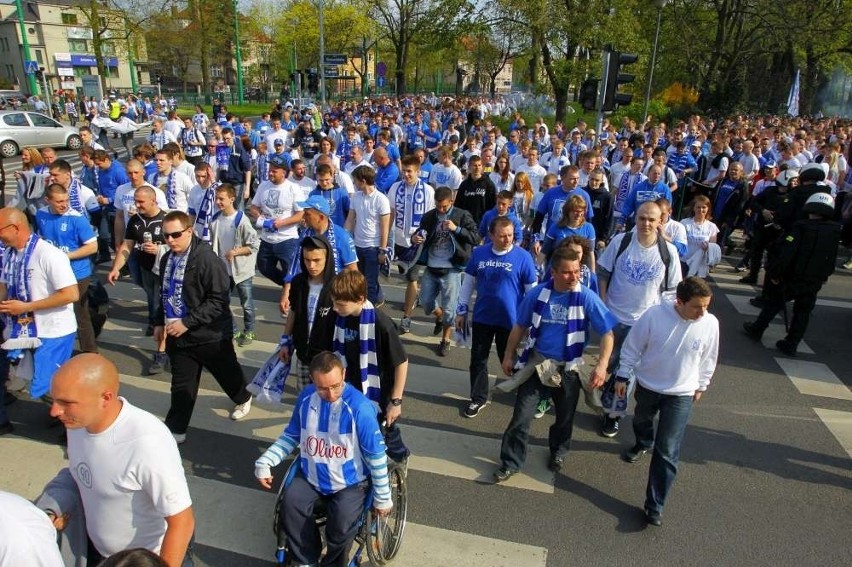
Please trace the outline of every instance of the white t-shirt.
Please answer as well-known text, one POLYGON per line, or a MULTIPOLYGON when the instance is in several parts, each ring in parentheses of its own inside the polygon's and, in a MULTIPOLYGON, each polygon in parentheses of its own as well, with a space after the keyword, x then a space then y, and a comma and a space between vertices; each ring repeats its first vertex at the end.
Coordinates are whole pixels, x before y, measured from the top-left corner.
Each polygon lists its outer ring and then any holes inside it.
MULTIPOLYGON (((656 242, 647 248, 639 243, 637 235, 633 234, 629 245, 625 251, 615 260, 621 242, 626 234, 622 233, 615 236, 598 260, 598 265, 611 273, 607 288, 605 304, 621 324, 632 326, 648 308, 660 302, 662 282, 665 277, 665 268, 656 242)), ((670 255, 668 289, 673 290, 682 279, 679 255, 673 244, 666 242, 670 255)))
POLYGON ((298 187, 301 191, 303 196, 299 201, 307 200, 309 195, 316 187, 316 182, 305 175, 301 180, 296 180, 291 174, 286 180, 290 182, 298 187))
POLYGON ((609 186, 617 189, 621 181, 623 174, 630 172, 631 167, 630 163, 625 164, 620 161, 612 165, 610 169, 609 182, 609 186))
POLYGON ((760 166, 758 158, 753 154, 749 155, 743 154, 738 161, 743 167, 745 178, 750 181, 760 170, 760 166))
POLYGON ((688 237, 685 228, 682 223, 670 218, 663 227, 664 234, 671 239, 673 243, 681 243, 688 246, 688 237))
POLYGON ((538 193, 543 179, 547 174, 547 170, 539 164, 531 166, 528 163, 524 163, 516 168, 516 176, 518 173, 525 172, 528 177, 534 193, 538 193))
POLYGON ((364 166, 371 167, 369 168, 374 169, 374 165, 363 159, 359 163, 351 162, 347 163, 345 167, 343 168, 345 172, 351 176, 351 175, 357 167, 364 166))
POLYGON ((79 489, 86 515, 87 531, 98 552, 105 557, 122 550, 142 547, 158 554, 166 529, 166 518, 188 509, 192 504, 180 455, 173 437, 163 422, 153 415, 132 405, 120 396, 123 405, 116 421, 100 434, 90 434, 83 428, 67 430, 69 469, 79 489))
POLYGON ((334 179, 337 186, 344 189, 351 195, 355 192, 355 187, 352 179, 350 175, 344 171, 338 169, 335 173, 334 179))
POLYGON ((699 224, 695 223, 694 218, 686 218, 681 221, 686 231, 687 239, 687 253, 684 259, 689 258, 699 251, 703 253, 702 244, 705 242, 709 242, 711 238, 719 233, 719 229, 713 222, 706 220, 699 224))
MULTIPOLYGON (((135 189, 129 182, 119 186, 116 190, 114 201, 116 209, 123 211, 125 226, 128 224, 130 217, 138 212, 135 205, 135 189)), ((165 194, 159 189, 147 183, 143 185, 154 190, 158 207, 163 210, 168 211, 169 209, 167 205, 165 194)))
POLYGON ((232 274, 232 270, 231 263, 225 259, 225 253, 235 248, 236 236, 236 227, 234 221, 237 213, 235 210, 234 214, 227 216, 222 213, 219 218, 218 230, 216 231, 217 247, 219 254, 225 265, 230 277, 232 274))
POLYGON ((183 121, 176 119, 174 120, 168 120, 164 122, 163 126, 164 130, 169 132, 177 139, 184 127, 183 121))
MULTIPOLYGON (((34 250, 28 267, 30 271, 29 286, 32 302, 47 298, 59 290, 71 286, 77 286, 77 280, 71 267, 70 261, 65 253, 45 240, 40 238, 34 250)), ((35 311, 35 320, 38 336, 44 338, 56 338, 65 336, 76 332, 77 326, 72 303, 63 306, 39 310, 35 311)), ((10 275, 4 272, 0 276, 0 280, 8 289, 10 275)), ((19 261, 23 261, 24 251, 19 251, 19 261)))
POLYGON ((15 494, 0 491, 0 567, 63 567, 64 563, 56 543, 56 530, 44 512, 27 500, 15 494))
POLYGON ((494 184, 496 192, 498 193, 502 191, 511 191, 513 186, 514 180, 514 174, 510 172, 509 173, 505 182, 503 182, 499 173, 495 172, 492 172, 488 175, 494 184))
POLYGON ((452 164, 445 166, 439 163, 433 165, 429 180, 429 184, 435 187, 448 187, 454 191, 458 190, 460 185, 463 180, 463 177, 458 167, 452 164))
POLYGON ((195 166, 188 161, 184 160, 174 168, 183 173, 194 183, 196 183, 195 170, 195 166))
MULTIPOLYGON (((188 199, 189 193, 195 182, 182 172, 172 169, 174 176, 175 194, 174 207, 161 207, 167 210, 179 210, 184 212, 188 212, 188 199)), ((154 173, 148 177, 147 182, 152 186, 159 189, 168 197, 170 174, 164 174, 154 173)))
POLYGON ((265 181, 259 186, 251 204, 260 209, 260 215, 255 223, 261 240, 270 244, 274 244, 288 240, 298 238, 298 223, 291 224, 276 230, 271 231, 263 228, 263 221, 290 217, 302 210, 296 203, 304 201, 306 197, 301 187, 293 182, 286 180, 278 186, 269 181, 265 181))
MULTIPOLYGON (((189 192, 188 201, 188 208, 191 213, 197 215, 202 205, 205 193, 210 188, 203 188, 199 185, 195 184, 189 192)), ((219 209, 215 202, 215 194, 213 197, 213 213, 215 214, 219 209)))
POLYGON ((369 196, 360 191, 352 195, 351 202, 352 209, 355 213, 355 224, 353 234, 355 246, 363 248, 380 246, 380 217, 391 212, 390 203, 386 195, 375 189, 369 196))

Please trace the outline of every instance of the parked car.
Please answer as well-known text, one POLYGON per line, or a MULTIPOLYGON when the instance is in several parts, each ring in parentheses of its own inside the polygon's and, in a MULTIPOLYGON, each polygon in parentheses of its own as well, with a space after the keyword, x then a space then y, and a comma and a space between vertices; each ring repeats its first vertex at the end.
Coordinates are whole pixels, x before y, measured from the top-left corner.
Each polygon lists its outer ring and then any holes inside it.
POLYGON ((82 145, 82 141, 76 128, 66 126, 44 114, 38 112, 6 110, 0 112, 0 155, 7 158, 16 156, 22 147, 32 146, 37 148, 46 147, 61 147, 77 151, 82 145))

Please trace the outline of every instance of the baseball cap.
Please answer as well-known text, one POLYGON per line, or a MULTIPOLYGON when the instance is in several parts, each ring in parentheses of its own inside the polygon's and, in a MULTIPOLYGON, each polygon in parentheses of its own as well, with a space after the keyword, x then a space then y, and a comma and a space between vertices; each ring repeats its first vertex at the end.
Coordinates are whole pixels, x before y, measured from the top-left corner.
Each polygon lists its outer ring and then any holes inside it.
POLYGON ((305 201, 295 203, 304 210, 310 208, 318 211, 327 216, 331 214, 329 203, 326 199, 318 195, 313 195, 305 201))
POLYGON ((700 141, 696 140, 694 140, 690 145, 693 147, 702 147, 702 143, 700 141))
POLYGON ((274 167, 284 169, 288 169, 288 165, 286 161, 282 158, 278 156, 272 156, 266 161, 270 167, 274 167))
POLYGON ((284 145, 284 141, 280 138, 276 138, 274 141, 274 146, 282 146, 284 145))

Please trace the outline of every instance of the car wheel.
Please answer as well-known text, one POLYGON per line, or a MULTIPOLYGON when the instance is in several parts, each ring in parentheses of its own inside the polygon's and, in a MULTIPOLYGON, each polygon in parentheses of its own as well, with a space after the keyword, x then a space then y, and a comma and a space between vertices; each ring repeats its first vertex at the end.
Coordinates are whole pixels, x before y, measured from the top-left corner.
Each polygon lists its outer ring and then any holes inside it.
POLYGON ((11 140, 7 140, 0 143, 0 154, 5 158, 11 158, 17 156, 19 152, 19 148, 15 142, 11 140))
POLYGON ((82 141, 79 135, 70 135, 67 141, 67 149, 73 151, 79 150, 82 146, 82 141))

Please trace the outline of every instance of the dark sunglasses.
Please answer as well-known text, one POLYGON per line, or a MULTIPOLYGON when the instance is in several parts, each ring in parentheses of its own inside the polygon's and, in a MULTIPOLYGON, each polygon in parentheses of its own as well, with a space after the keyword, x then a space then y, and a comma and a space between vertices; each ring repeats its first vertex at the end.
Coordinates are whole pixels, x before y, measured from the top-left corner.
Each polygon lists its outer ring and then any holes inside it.
POLYGON ((169 233, 164 233, 164 239, 176 239, 182 236, 185 232, 189 230, 189 228, 187 228, 180 231, 173 232, 169 233))

